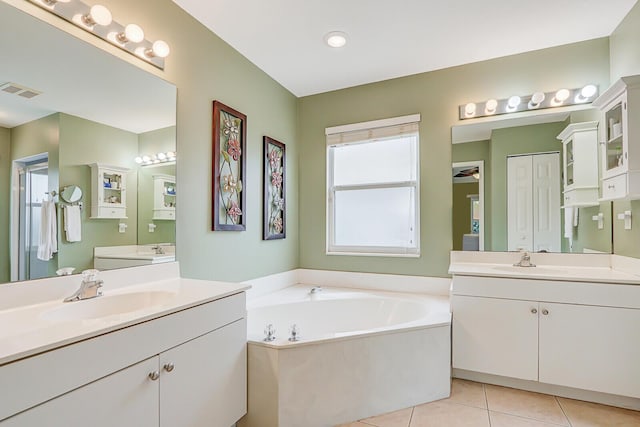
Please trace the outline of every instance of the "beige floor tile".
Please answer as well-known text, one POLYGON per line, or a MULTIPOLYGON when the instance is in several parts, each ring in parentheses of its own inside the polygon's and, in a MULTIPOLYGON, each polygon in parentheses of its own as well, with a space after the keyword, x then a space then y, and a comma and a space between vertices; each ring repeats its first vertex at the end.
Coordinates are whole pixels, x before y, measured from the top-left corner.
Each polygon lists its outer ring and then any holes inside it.
POLYGON ((445 401, 486 409, 486 401, 483 383, 481 383, 457 379, 453 379, 452 384, 451 397, 445 401))
POLYGON ((413 411, 413 407, 408 408, 396 411, 382 415, 361 420, 359 420, 363 423, 371 425, 378 427, 408 427, 411 417, 413 411))
POLYGON ((570 421, 572 426, 577 427, 636 427, 640 426, 640 412, 586 402, 563 398, 558 397, 558 400, 564 411, 570 421))
POLYGON ((415 407, 411 421, 410 427, 490 427, 487 410, 445 401, 438 401, 421 405, 415 407))
POLYGON ((489 412, 491 427, 557 427, 557 424, 551 424, 531 419, 518 417, 513 415, 511 415, 495 412, 489 412))
POLYGON ((359 422, 353 422, 351 423, 341 424, 334 427, 371 427, 370 425, 359 422))
POLYGON ((544 422, 561 425, 569 426, 568 421, 554 396, 489 385, 485 385, 485 389, 489 410, 532 419, 544 422))

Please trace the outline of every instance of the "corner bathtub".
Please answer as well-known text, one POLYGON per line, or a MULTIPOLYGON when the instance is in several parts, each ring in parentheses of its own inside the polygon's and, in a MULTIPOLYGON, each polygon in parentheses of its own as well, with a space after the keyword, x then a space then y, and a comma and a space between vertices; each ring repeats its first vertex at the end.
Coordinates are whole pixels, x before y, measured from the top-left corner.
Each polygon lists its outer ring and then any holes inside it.
POLYGON ((248 305, 248 414, 239 422, 239 427, 325 427, 368 417, 447 397, 450 392, 450 332, 451 316, 447 297, 334 288, 325 288, 317 294, 309 294, 311 286, 297 285, 250 301, 248 305), (264 329, 269 323, 275 327, 276 340, 264 342, 264 329), (294 342, 288 340, 293 323, 297 326, 299 340, 294 342))

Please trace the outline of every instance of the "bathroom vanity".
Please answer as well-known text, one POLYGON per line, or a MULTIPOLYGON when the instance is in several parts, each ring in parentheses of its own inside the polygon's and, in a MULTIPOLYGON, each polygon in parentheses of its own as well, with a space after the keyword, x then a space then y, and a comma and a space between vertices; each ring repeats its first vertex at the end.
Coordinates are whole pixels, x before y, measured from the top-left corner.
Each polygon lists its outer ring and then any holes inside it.
POLYGON ((0 426, 4 427, 48 425, 55 426, 89 425, 94 426, 172 426, 203 425, 229 427, 246 413, 246 330, 245 285, 179 278, 177 262, 101 273, 104 284, 104 296, 65 304, 60 297, 68 296, 79 284, 78 276, 74 276, 36 281, 13 288, 0 289, 6 300, 24 300, 25 304, 6 309, 0 308, 0 383, 5 391, 0 409, 0 426))
POLYGON ((515 253, 496 253, 471 255, 453 252, 450 271, 453 276, 451 302, 453 315, 452 330, 452 345, 454 376, 469 379, 636 408, 640 407, 640 343, 637 338, 640 327, 640 276, 611 268, 612 256, 599 254, 585 255, 531 254, 531 260, 537 267, 514 267, 519 255, 515 253))

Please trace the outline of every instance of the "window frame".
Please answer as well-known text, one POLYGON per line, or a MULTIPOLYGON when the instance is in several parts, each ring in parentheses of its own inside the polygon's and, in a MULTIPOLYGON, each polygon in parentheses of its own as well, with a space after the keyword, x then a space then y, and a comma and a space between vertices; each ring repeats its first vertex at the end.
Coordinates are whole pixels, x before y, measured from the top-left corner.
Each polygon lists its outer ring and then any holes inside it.
MULTIPOLYGON (((420 243, 420 138, 418 129, 414 132, 405 133, 400 131, 394 136, 373 137, 356 142, 331 143, 327 140, 326 153, 327 166, 326 171, 326 255, 333 255, 400 257, 416 258, 420 257, 421 250, 420 243), (335 244, 335 227, 336 223, 335 198, 337 192, 344 191, 386 189, 390 188, 409 188, 413 189, 414 201, 413 217, 414 221, 414 247, 404 246, 351 246, 335 244), (347 145, 369 143, 403 137, 412 134, 415 138, 415 180, 344 185, 334 185, 334 170, 335 165, 333 148, 347 145)), ((326 129, 326 136, 353 131, 370 131, 375 132, 375 128, 394 126, 405 124, 417 124, 420 120, 420 114, 402 117, 335 127, 326 129)))

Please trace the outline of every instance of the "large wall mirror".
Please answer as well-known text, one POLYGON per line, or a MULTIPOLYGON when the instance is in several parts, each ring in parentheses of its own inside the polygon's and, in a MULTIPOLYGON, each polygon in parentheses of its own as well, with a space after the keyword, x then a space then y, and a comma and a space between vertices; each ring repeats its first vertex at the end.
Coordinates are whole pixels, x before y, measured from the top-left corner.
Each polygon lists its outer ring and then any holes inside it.
MULTIPOLYGON (((589 206, 565 208, 563 201, 563 143, 556 138, 571 123, 598 121, 599 113, 594 109, 586 108, 574 111, 552 112, 536 116, 511 118, 494 118, 469 124, 465 123, 452 127, 452 173, 453 201, 452 222, 453 226, 452 241, 453 250, 513 251, 523 249, 539 252, 588 253, 612 253, 612 202, 596 202, 589 206), (518 200, 524 193, 545 201, 520 204, 518 200), (526 238, 518 228, 520 224, 532 224, 532 230, 526 238), (533 178, 513 175, 526 170, 532 171, 533 178), (536 180, 536 171, 544 171, 544 180, 536 180), (526 209, 517 208, 526 205, 526 209)), ((598 159, 593 159, 592 169, 599 170, 598 159)))
POLYGON ((103 269, 167 261, 175 259, 175 208, 176 204, 175 159, 176 87, 157 77, 5 3, 0 1, 0 192, 0 283, 76 273, 96 265, 96 253, 108 260, 103 269), (151 165, 142 166, 135 158, 149 155, 151 165), (55 234, 51 230, 52 221, 56 226, 55 234))

